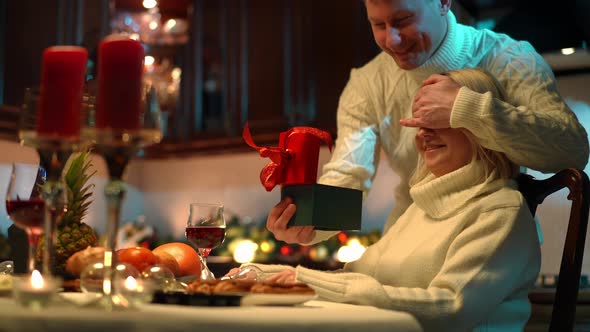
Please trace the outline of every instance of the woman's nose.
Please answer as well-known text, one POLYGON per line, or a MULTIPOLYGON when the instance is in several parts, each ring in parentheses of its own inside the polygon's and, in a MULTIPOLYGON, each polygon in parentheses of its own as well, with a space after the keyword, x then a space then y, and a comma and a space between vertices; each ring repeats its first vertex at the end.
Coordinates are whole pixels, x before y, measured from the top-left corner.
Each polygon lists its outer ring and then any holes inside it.
POLYGON ((400 32, 398 29, 390 27, 388 30, 386 45, 389 49, 395 49, 401 43, 401 39, 400 32))
POLYGON ((416 135, 421 138, 425 138, 434 136, 434 130, 432 129, 420 127, 416 135))

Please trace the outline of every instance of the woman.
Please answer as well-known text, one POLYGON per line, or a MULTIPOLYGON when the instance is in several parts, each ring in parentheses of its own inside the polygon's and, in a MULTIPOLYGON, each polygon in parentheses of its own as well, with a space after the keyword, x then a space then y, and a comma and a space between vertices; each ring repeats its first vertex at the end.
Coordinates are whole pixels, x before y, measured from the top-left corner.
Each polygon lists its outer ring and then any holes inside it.
MULTIPOLYGON (((503 154, 483 148, 471 133, 463 129, 433 129, 419 128, 415 140, 420 155, 419 164, 411 182, 410 193, 414 202, 378 242, 368 248, 360 259, 335 272, 322 272, 301 267, 291 268, 273 265, 259 265, 266 280, 286 283, 303 282, 315 289, 320 298, 333 301, 353 303, 409 312, 417 318, 426 330, 445 331, 484 330, 521 331, 529 318, 530 306, 527 295, 540 270, 540 250, 535 224, 527 206, 513 179, 519 170, 503 154)), ((501 86, 491 75, 479 69, 463 69, 443 74, 475 92, 487 93, 501 100, 505 99, 501 86)))

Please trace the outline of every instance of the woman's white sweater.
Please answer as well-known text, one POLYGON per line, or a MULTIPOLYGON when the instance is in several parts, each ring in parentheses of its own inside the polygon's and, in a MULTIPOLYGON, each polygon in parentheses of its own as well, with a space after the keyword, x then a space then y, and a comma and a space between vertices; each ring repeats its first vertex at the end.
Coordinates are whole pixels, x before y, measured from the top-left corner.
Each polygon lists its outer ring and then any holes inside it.
MULTIPOLYGON (((514 188, 515 182, 498 179, 495 173, 486 178, 477 163, 473 163, 439 178, 430 175, 410 190, 414 202, 378 242, 368 248, 360 259, 346 265, 343 271, 326 272, 296 267, 296 280, 313 287, 322 299, 373 306, 409 312, 415 316, 427 331, 463 331, 468 330, 521 331, 530 316, 530 305, 527 295, 540 270, 540 248, 533 219, 521 194, 514 188)), ((285 267, 267 266, 266 272, 275 272, 285 267)))

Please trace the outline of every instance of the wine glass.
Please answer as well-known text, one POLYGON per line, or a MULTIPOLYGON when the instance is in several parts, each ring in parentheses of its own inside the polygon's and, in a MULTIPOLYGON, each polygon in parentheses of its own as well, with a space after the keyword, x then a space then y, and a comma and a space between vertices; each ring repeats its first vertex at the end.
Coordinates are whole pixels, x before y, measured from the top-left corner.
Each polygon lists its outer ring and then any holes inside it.
POLYGON ((201 280, 208 280, 215 279, 215 277, 208 267, 206 262, 207 258, 212 250, 222 244, 225 238, 225 234, 226 226, 223 211, 224 207, 220 204, 200 203, 192 203, 190 206, 190 212, 186 227, 186 238, 197 250, 201 259, 201 280))
POLYGON ((45 201, 42 197, 42 187, 45 183, 45 170, 40 166, 36 168, 25 164, 12 164, 12 166, 9 183, 6 195, 6 210, 8 215, 15 225, 24 230, 27 235, 28 243, 28 258, 27 265, 28 273, 32 273, 36 266, 36 252, 40 237, 44 231, 45 205, 45 201))

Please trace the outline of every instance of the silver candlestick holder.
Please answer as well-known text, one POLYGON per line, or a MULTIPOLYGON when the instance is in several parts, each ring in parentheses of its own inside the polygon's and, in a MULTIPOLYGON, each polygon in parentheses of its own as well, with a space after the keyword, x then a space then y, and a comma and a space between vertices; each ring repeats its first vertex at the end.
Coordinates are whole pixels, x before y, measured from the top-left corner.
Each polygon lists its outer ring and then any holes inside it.
MULTIPOLYGON (((102 269, 103 273, 102 290, 103 297, 98 301, 99 305, 109 310, 115 307, 127 307, 132 305, 124 297, 118 296, 114 291, 112 286, 116 284, 114 278, 114 269, 116 261, 117 236, 123 200, 126 193, 126 184, 123 178, 123 174, 129 162, 143 148, 160 142, 162 138, 160 127, 160 112, 154 89, 150 87, 146 90, 144 110, 141 120, 141 128, 133 130, 123 130, 103 129, 90 126, 82 129, 82 139, 94 147, 93 151, 102 156, 106 163, 109 174, 109 179, 104 190, 107 206, 107 222, 104 239, 105 252, 102 269)), ((87 123, 93 124, 93 120, 87 123)))
POLYGON ((161 142, 161 132, 157 129, 142 129, 135 131, 116 131, 88 128, 83 131, 83 138, 90 141, 94 147, 94 151, 103 157, 106 163, 109 174, 109 180, 104 190, 107 206, 107 223, 105 231, 104 243, 105 251, 103 263, 103 275, 102 290, 103 296, 99 302, 102 307, 109 308, 120 306, 124 307, 128 306, 126 299, 116 296, 113 291, 114 279, 114 268, 116 264, 116 238, 120 221, 121 209, 126 190, 126 184, 123 178, 123 174, 129 162, 137 153, 141 149, 149 145, 161 142))

